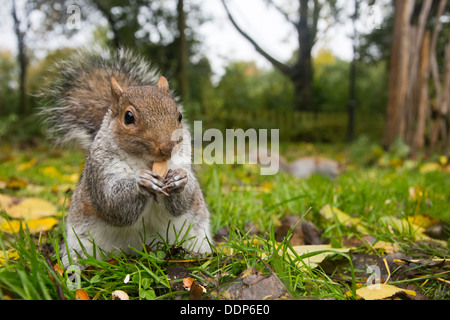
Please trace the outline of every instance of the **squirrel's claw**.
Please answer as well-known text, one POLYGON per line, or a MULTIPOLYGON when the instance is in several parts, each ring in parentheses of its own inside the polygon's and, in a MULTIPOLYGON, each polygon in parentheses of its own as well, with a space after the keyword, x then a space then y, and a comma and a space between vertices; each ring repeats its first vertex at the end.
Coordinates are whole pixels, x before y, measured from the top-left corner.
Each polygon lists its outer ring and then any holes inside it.
POLYGON ((149 170, 142 170, 139 175, 138 182, 139 188, 144 195, 149 196, 154 196, 158 194, 162 194, 166 196, 170 195, 165 191, 163 189, 164 185, 163 182, 158 179, 158 175, 153 172, 149 170))
POLYGON ((162 189, 165 190, 171 194, 180 193, 183 191, 188 181, 187 175, 186 171, 180 168, 180 169, 169 170, 164 181, 164 185, 162 189))

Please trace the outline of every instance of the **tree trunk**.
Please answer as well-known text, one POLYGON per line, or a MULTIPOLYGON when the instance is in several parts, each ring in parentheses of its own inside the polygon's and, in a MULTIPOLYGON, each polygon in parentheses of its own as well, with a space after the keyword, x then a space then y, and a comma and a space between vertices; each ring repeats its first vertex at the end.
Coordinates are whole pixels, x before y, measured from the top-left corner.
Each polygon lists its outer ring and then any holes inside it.
POLYGON ((312 92, 313 74, 311 51, 315 40, 312 28, 308 24, 308 15, 309 9, 308 4, 308 0, 300 0, 299 14, 300 16, 297 26, 299 47, 298 52, 297 62, 293 68, 292 76, 291 78, 294 84, 295 92, 294 104, 297 110, 302 111, 309 111, 313 110, 312 92))
POLYGON ((21 114, 26 114, 28 110, 26 104, 26 86, 25 88, 27 70, 28 66, 26 54, 26 49, 25 38, 26 32, 22 31, 20 26, 21 22, 17 15, 16 5, 16 1, 14 0, 12 2, 12 13, 14 24, 14 29, 17 37, 18 43, 18 62, 20 70, 19 77, 19 99, 18 112, 21 114))
POLYGON ((311 59, 305 59, 298 63, 295 71, 294 69, 291 76, 291 80, 294 86, 294 106, 296 110, 301 111, 313 111, 313 96, 312 92, 313 72, 311 59))
POLYGON ((356 102, 356 66, 357 44, 356 45, 357 37, 357 33, 356 22, 358 15, 359 5, 358 0, 354 0, 354 13, 352 17, 353 34, 352 43, 353 57, 350 65, 349 84, 349 90, 348 113, 348 141, 351 142, 355 139, 355 124, 356 102))
POLYGON ((389 147, 392 143, 400 134, 404 127, 404 114, 405 100, 407 88, 409 54, 410 22, 415 2, 414 0, 396 0, 394 31, 392 43, 389 80, 389 96, 387 106, 385 136, 384 134, 383 145, 385 148, 389 147))
MULTIPOLYGON (((445 123, 448 112, 450 100, 449 94, 450 88, 450 43, 448 43, 446 47, 445 66, 444 75, 443 79, 444 83, 442 85, 441 83, 438 66, 436 51, 439 32, 441 31, 442 25, 440 18, 443 14, 448 0, 440 0, 438 11, 436 17, 436 23, 433 30, 433 34, 431 39, 430 58, 430 71, 432 76, 434 88, 436 93, 436 110, 437 115, 432 124, 430 143, 431 151, 436 148, 441 128, 443 128, 442 136, 444 141, 447 139, 447 134, 445 132, 445 123)), ((450 135, 448 138, 448 145, 450 146, 450 135)))
MULTIPOLYGON (((445 70, 443 88, 442 93, 442 98, 440 102, 440 120, 436 128, 438 131, 443 128, 443 135, 445 141, 445 121, 447 117, 449 124, 450 122, 450 42, 446 44, 445 57, 445 70)), ((445 153, 450 156, 450 127, 447 127, 447 133, 446 142, 445 153)))
MULTIPOLYGON (((432 0, 424 0, 421 9, 418 21, 418 25, 411 26, 410 45, 410 54, 408 71, 407 102, 405 106, 405 125, 401 134, 405 141, 413 150, 417 151, 416 146, 417 132, 421 121, 425 127, 425 118, 428 105, 420 106, 423 103, 428 104, 428 99, 429 45, 429 32, 426 40, 425 35, 426 24, 432 4, 432 0), (423 47, 423 41, 427 41, 427 48, 423 47), (427 61, 424 61, 423 53, 427 55, 427 61), (420 115, 424 117, 423 119, 420 119, 420 115), (426 109, 420 110, 421 107, 426 109), (426 98, 423 94, 427 94, 426 98), (426 76, 426 83, 424 80, 426 76), (428 86, 425 88, 422 86, 428 86)), ((419 133, 425 135, 425 128, 419 133)), ((424 135, 421 139, 425 140, 424 135)))
POLYGON ((294 87, 294 108, 300 111, 308 111, 313 110, 313 69, 311 53, 312 48, 316 40, 317 26, 322 6, 318 0, 311 2, 307 0, 299 0, 299 18, 298 22, 292 21, 287 13, 272 1, 266 1, 283 14, 288 21, 294 25, 298 34, 298 44, 299 44, 296 62, 289 65, 279 61, 269 54, 248 34, 239 26, 231 14, 226 4, 225 0, 221 0, 224 7, 230 20, 238 32, 252 44, 256 51, 268 60, 275 68, 290 79, 294 87), (312 11, 310 5, 315 5, 312 11))
POLYGON ((185 102, 189 100, 189 95, 188 72, 188 62, 189 64, 188 55, 188 45, 185 32, 186 28, 186 15, 184 9, 184 0, 178 0, 177 8, 179 37, 178 42, 179 42, 178 51, 179 55, 177 73, 178 87, 179 93, 183 100, 185 102))
POLYGON ((422 45, 420 57, 419 82, 418 85, 418 102, 417 123, 414 140, 413 151, 414 154, 421 149, 425 148, 425 138, 426 116, 426 112, 429 105, 429 91, 428 89, 430 57, 429 53, 430 45, 430 34, 428 30, 425 34, 422 45))

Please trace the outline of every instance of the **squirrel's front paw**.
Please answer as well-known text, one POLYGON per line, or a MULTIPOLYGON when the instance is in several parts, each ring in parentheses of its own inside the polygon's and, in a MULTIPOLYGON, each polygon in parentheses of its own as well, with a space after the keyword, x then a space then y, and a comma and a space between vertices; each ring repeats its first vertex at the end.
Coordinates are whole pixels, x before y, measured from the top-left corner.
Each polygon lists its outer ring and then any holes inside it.
POLYGON ((161 177, 155 173, 149 170, 141 170, 139 174, 138 181, 138 185, 141 192, 142 193, 147 196, 152 196, 156 199, 156 195, 161 194, 166 196, 170 195, 165 191, 163 190, 164 184, 161 177))
POLYGON ((187 173, 184 169, 178 168, 180 169, 170 169, 165 177, 163 190, 164 190, 170 194, 174 194, 181 193, 184 189, 188 181, 187 173))

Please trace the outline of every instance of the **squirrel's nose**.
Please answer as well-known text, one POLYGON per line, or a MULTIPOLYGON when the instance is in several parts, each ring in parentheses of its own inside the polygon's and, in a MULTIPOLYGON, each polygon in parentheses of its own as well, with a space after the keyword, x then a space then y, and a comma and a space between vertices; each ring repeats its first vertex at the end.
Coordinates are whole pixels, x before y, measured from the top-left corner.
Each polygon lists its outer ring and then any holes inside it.
POLYGON ((165 156, 171 156, 172 151, 176 144, 174 141, 169 141, 169 142, 161 146, 160 149, 161 154, 165 156))

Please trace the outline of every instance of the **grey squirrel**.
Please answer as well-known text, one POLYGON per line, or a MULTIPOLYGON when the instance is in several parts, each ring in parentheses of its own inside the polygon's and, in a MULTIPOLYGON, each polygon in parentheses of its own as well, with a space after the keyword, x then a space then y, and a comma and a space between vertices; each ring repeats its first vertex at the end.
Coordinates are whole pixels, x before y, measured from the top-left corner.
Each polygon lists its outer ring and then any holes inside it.
POLYGON ((278 152, 273 152, 269 150, 260 148, 258 151, 250 153, 253 155, 256 154, 256 159, 252 159, 261 165, 263 165, 261 159, 261 155, 270 155, 279 165, 279 171, 287 173, 296 178, 307 178, 312 175, 317 174, 330 179, 334 179, 341 173, 345 171, 344 165, 332 159, 318 156, 311 156, 301 157, 291 162, 290 162, 278 152))
POLYGON ((294 177, 301 178, 306 178, 314 174, 318 174, 324 177, 328 178, 333 179, 339 175, 342 171, 341 165, 337 162, 331 159, 315 156, 299 158, 292 162, 287 162, 284 158, 280 156, 280 170, 288 173, 294 177))
MULTIPOLYGON (((191 164, 190 142, 172 138, 175 130, 188 128, 183 121, 182 108, 173 97, 167 80, 159 75, 152 66, 139 56, 126 49, 110 50, 103 48, 96 48, 89 50, 80 50, 68 58, 56 64, 57 78, 46 86, 39 95, 46 101, 41 113, 51 134, 57 137, 56 141, 62 143, 74 141, 88 151, 82 175, 71 199, 66 222, 66 238, 71 257, 76 256, 75 251, 83 257, 83 246, 91 255, 95 250, 93 243, 106 252, 117 250, 132 252, 130 246, 141 250, 143 243, 151 242, 150 236, 160 236, 171 244, 185 236, 183 247, 201 253, 210 252, 212 239, 210 235, 209 212, 191 164), (182 161, 174 161, 172 154, 176 149, 182 161)), ((65 264, 69 263, 66 251, 65 264)))

